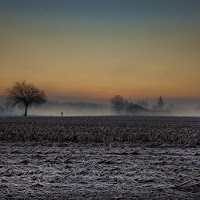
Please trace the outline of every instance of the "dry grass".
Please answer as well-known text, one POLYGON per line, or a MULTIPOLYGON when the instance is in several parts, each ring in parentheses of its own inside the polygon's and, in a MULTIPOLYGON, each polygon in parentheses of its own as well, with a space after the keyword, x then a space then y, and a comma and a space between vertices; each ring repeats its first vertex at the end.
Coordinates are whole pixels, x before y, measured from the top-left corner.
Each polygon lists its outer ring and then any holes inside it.
POLYGON ((57 143, 47 142, 41 145, 40 142, 0 142, 0 199, 31 200, 38 200, 45 199, 52 200, 59 199, 82 200, 86 199, 93 200, 125 200, 129 199, 138 200, 144 200, 155 199, 164 200, 168 199, 175 200, 179 199, 196 200, 200 200, 200 160, 197 154, 199 147, 158 147, 152 148, 145 144, 125 142, 115 142, 110 144, 108 149, 106 143, 57 143))
POLYGON ((14 118, 0 118, 0 199, 72 199, 94 199, 98 200, 105 199, 138 199, 142 200, 151 199, 196 199, 200 200, 200 147, 199 143, 200 139, 200 118, 144 117, 43 117, 30 117, 26 118, 22 117, 14 118))
POLYGON ((176 144, 194 146, 200 144, 200 118, 185 118, 165 117, 161 118, 157 117, 31 117, 29 118, 20 117, 16 118, 0 118, 0 141, 42 141, 65 142, 95 142, 99 143, 104 142, 112 142, 116 141, 125 142, 125 141, 132 142, 150 142, 157 146, 167 143, 172 143, 176 144))

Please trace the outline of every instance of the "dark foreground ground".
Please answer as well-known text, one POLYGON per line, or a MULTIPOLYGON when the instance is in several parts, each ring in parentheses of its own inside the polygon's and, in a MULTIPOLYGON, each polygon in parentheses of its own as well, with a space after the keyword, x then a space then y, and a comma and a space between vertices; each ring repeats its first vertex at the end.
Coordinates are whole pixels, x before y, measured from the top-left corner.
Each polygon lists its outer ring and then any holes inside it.
MULTIPOLYGON (((10 141, 4 138, 0 142, 0 199, 86 199, 196 199, 200 200, 200 150, 199 145, 192 145, 169 142, 143 141, 127 141, 81 142, 76 142, 30 141, 15 141, 10 141)), ((6 126, 9 135, 10 126, 17 127, 24 126, 24 132, 26 132, 26 127, 30 128, 25 121, 27 119, 1 119, 2 123, 0 127, 0 132, 5 131, 6 126)), ((177 123, 185 129, 192 131, 192 127, 194 127, 193 133, 199 132, 199 120, 195 119, 177 119, 177 123)), ((163 129, 173 129, 176 123, 171 119, 163 120, 158 123, 164 124, 163 129)), ((150 125, 156 130, 159 126, 154 127, 158 120, 147 120, 150 125)), ((40 118, 40 122, 43 121, 41 127, 45 126, 45 119, 40 118)), ((108 120, 101 121, 102 128, 108 120)), ((143 123, 140 118, 137 118, 138 123, 143 123)), ((120 126, 121 122, 116 122, 115 125, 120 126)), ((126 119, 121 125, 127 124, 126 119)), ((93 125, 99 121, 95 122, 90 120, 93 125)), ((79 119, 81 124, 85 120, 79 119)), ((77 119, 74 119, 77 126, 77 119)), ((39 126, 39 122, 35 124, 39 126)))
POLYGON ((155 147, 154 148, 144 145, 125 143, 114 143, 109 145, 99 144, 75 144, 71 143, 65 144, 44 144, 42 145, 30 143, 7 143, 0 142, 0 175, 1 179, 0 186, 0 199, 96 199, 200 199, 200 155, 199 148, 155 147))

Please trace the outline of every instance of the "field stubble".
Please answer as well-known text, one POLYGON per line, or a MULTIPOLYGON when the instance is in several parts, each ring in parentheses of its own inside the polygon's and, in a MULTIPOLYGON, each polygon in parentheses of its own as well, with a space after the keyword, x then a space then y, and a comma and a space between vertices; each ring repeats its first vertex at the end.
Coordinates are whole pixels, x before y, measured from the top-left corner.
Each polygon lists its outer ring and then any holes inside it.
POLYGON ((200 118, 164 118, 122 117, 97 117, 52 118, 0 118, 0 199, 200 199, 200 153, 199 142, 200 118))
POLYGON ((126 142, 124 141, 132 142, 136 142, 140 141, 145 142, 154 142, 156 146, 166 143, 170 143, 193 146, 200 144, 200 118, 187 118, 165 117, 161 118, 157 117, 127 117, 122 117, 66 117, 61 118, 57 117, 36 118, 32 117, 28 118, 0 118, 0 141, 41 141, 64 142, 94 142, 98 143, 105 142, 126 142))

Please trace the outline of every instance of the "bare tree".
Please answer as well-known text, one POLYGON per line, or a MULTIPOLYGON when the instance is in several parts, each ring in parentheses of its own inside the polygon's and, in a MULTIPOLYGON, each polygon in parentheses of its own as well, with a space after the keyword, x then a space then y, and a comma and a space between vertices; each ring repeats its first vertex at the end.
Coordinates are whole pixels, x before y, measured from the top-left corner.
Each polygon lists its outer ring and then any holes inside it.
POLYGON ((20 81, 22 82, 17 82, 12 85, 11 87, 6 90, 7 100, 9 104, 13 106, 20 105, 24 106, 25 107, 25 111, 24 116, 27 116, 27 111, 29 106, 32 105, 41 104, 46 102, 47 100, 46 96, 44 92, 34 85, 25 81, 20 81))
POLYGON ((112 104, 114 110, 118 113, 120 113, 125 110, 125 109, 128 105, 129 104, 128 101, 121 96, 119 95, 118 95, 114 96, 114 97, 110 99, 110 101, 112 104))

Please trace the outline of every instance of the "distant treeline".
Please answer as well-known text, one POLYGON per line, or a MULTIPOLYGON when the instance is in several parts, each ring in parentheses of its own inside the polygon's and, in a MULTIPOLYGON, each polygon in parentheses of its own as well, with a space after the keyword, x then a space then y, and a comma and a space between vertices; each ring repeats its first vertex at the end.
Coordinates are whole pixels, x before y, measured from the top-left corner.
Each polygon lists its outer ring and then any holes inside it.
POLYGON ((136 103, 129 102, 128 100, 123 98, 123 96, 119 95, 117 95, 110 99, 110 100, 113 109, 116 113, 117 114, 144 114, 142 115, 149 114, 169 114, 170 112, 170 111, 165 109, 165 106, 163 98, 160 96, 158 100, 156 105, 152 105, 154 106, 150 109, 149 107, 149 103, 148 102, 144 100, 140 100, 136 103))

